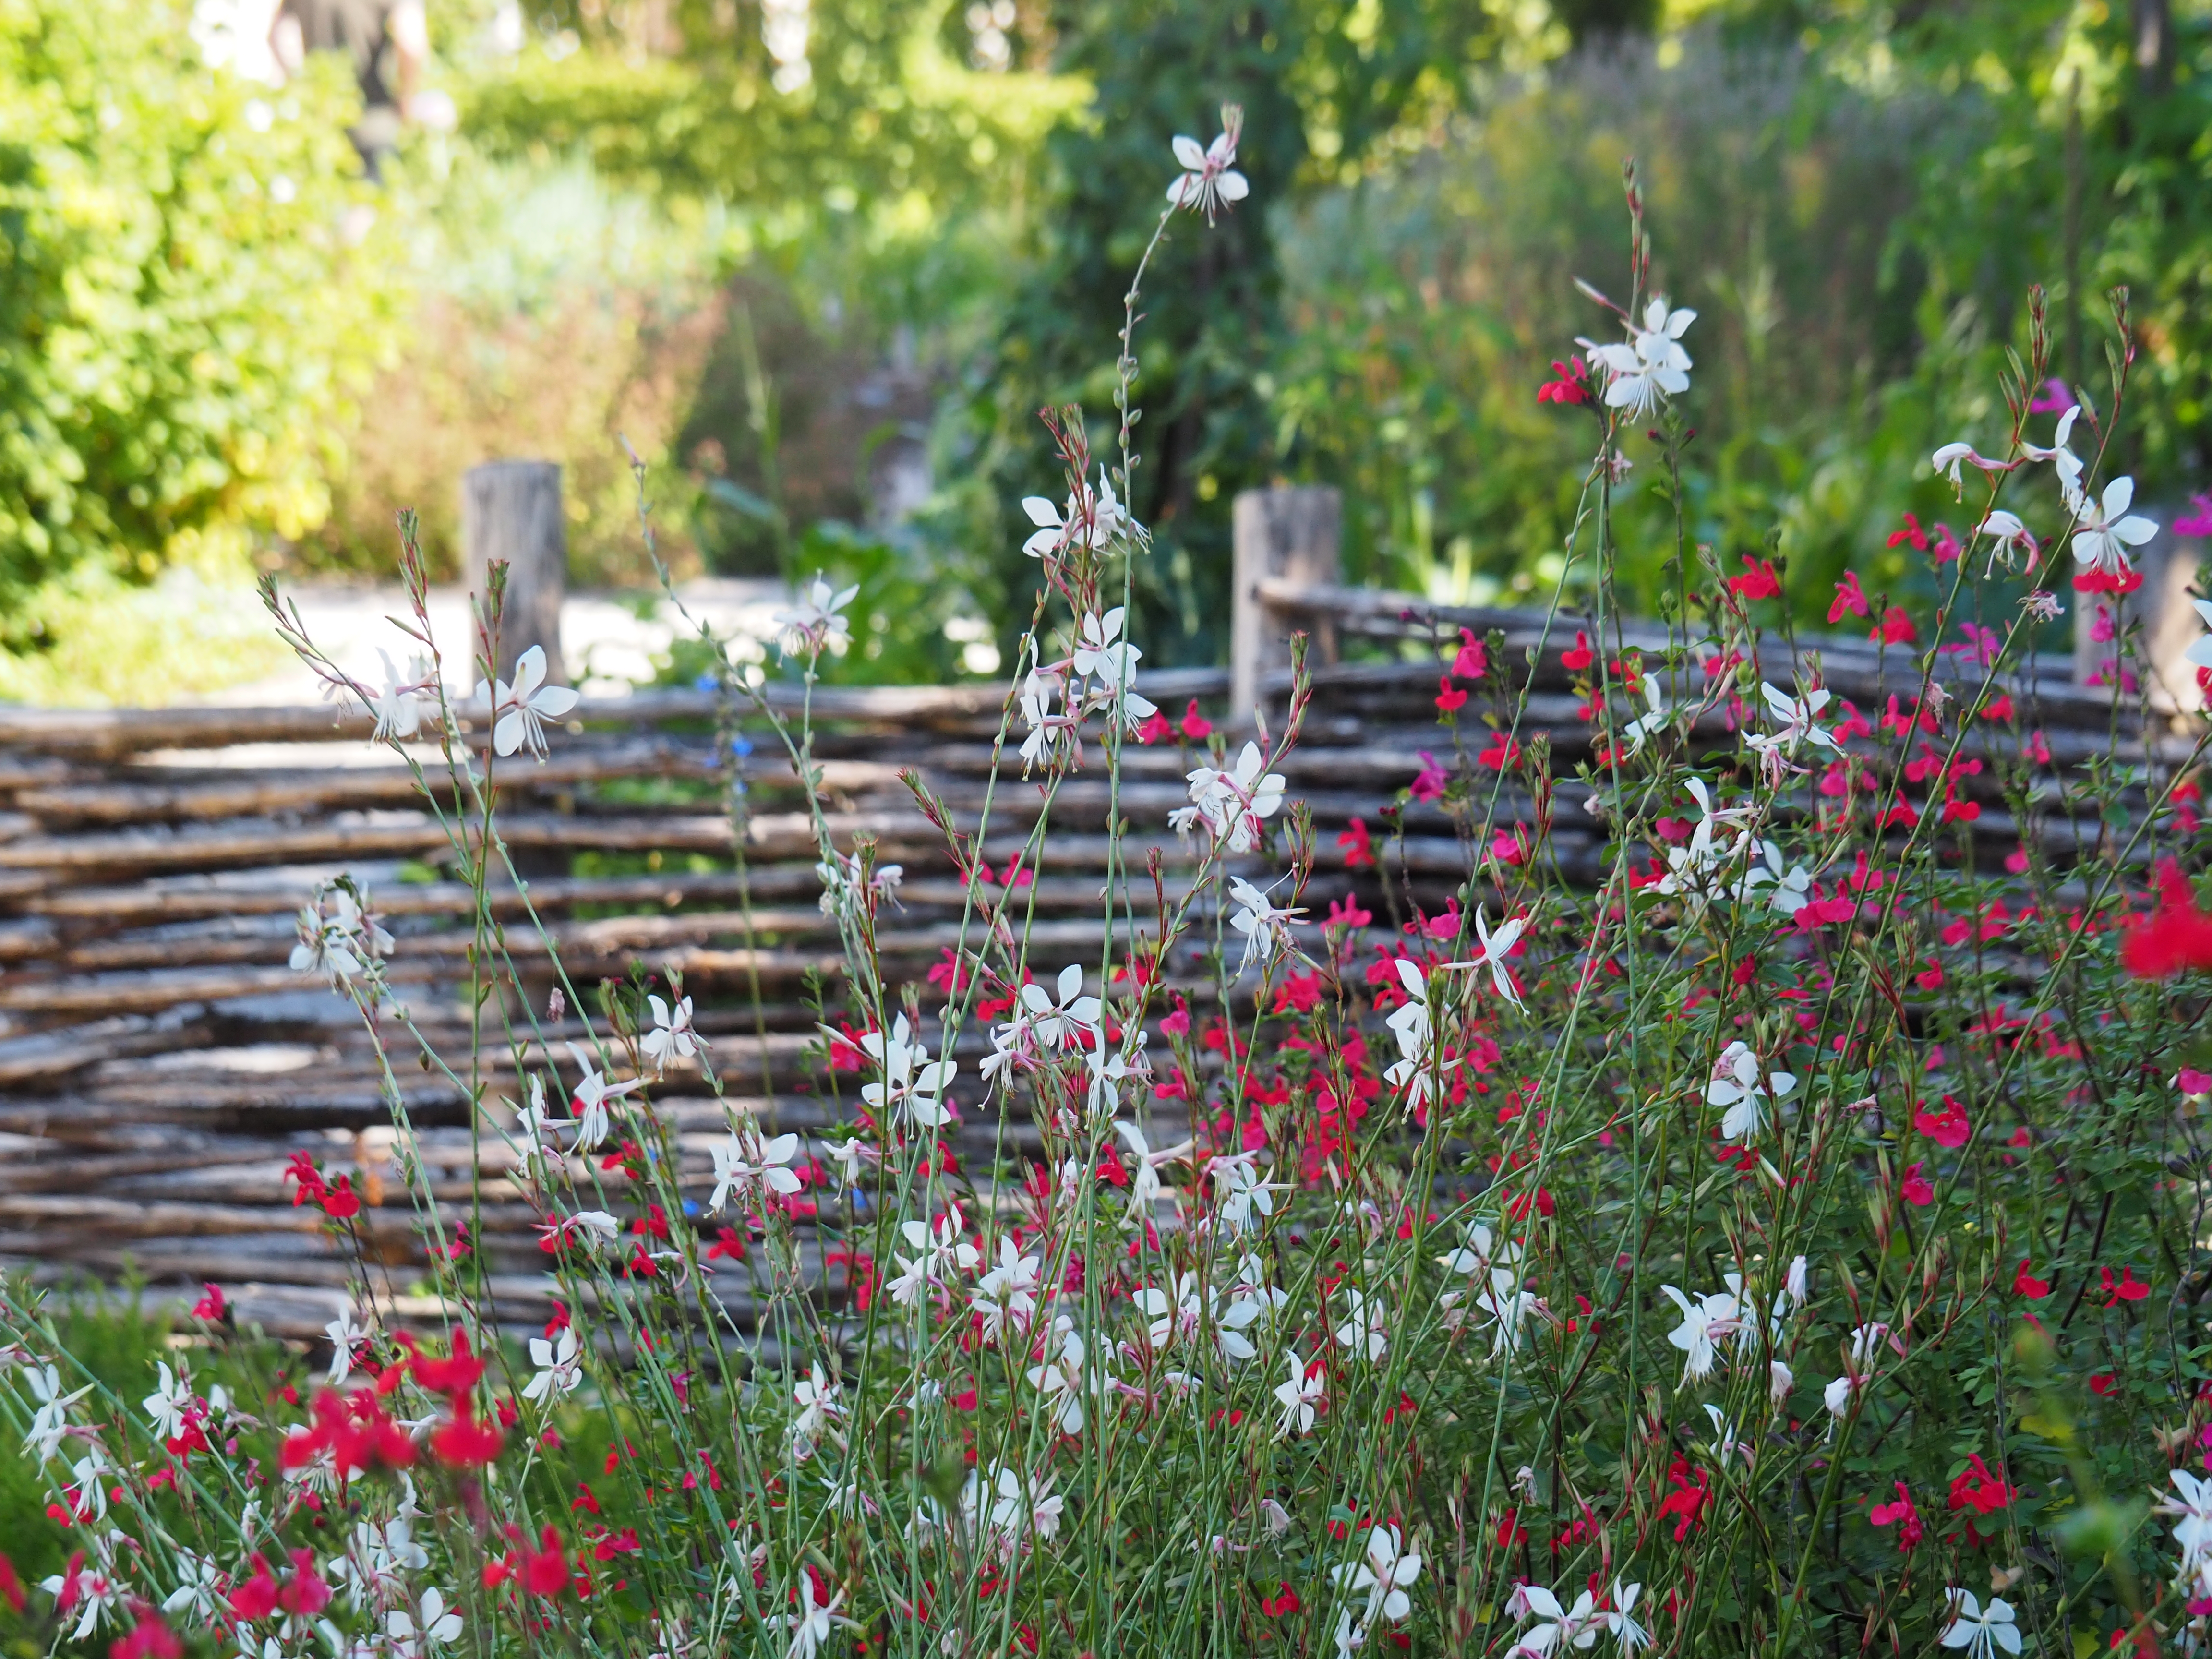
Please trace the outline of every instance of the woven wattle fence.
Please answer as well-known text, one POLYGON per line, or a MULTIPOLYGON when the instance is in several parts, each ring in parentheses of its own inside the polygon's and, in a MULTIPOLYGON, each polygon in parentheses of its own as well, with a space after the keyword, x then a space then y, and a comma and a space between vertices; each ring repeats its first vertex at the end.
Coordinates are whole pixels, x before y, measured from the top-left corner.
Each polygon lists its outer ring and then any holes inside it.
MULTIPOLYGON (((53 1284, 140 1278, 150 1299, 191 1299, 204 1279, 222 1285, 242 1319, 281 1334, 315 1337, 356 1296, 360 1273, 283 1179, 295 1150, 356 1173, 362 1235, 386 1318, 429 1317, 438 1304, 417 1291, 424 1256, 398 1160, 419 1159, 443 1197, 469 1194, 472 1140, 465 1095, 413 1062, 404 1034, 389 1030, 411 1136, 395 1128, 377 1055, 349 1002, 289 964, 297 911, 321 880, 345 872, 368 889, 396 939, 388 978, 416 1025, 449 1057, 465 1053, 471 891, 441 866, 449 844, 389 748, 370 746, 367 717, 311 708, 0 712, 0 1264, 53 1284)), ((719 750, 714 695, 661 692, 583 702, 544 763, 501 762, 500 826, 574 981, 680 973, 728 1093, 722 1102, 679 1067, 655 1093, 702 1198, 726 1106, 802 1135, 823 1122, 826 1088, 813 995, 840 1009, 838 937, 822 911, 809 820, 780 748, 753 720, 750 754, 719 750), (742 860, 724 807, 734 767, 744 787, 742 860)), ((1572 775, 1590 737, 1559 655, 1578 626, 1526 613, 1435 608, 1402 596, 1262 581, 1258 596, 1274 614, 1337 639, 1382 638, 1395 659, 1322 665, 1300 746, 1280 769, 1314 817, 1316 872, 1309 908, 1356 890, 1383 930, 1443 908, 1479 861, 1473 823, 1416 801, 1394 836, 1377 813, 1425 764, 1466 769, 1501 826, 1536 816, 1526 776, 1484 772, 1473 758, 1533 681, 1518 741, 1549 758, 1553 852, 1578 881, 1600 879, 1604 833, 1572 775), (1465 627, 1489 642, 1492 669, 1452 731, 1437 723, 1437 641, 1465 627), (1336 838, 1355 815, 1369 823, 1381 867, 1349 871, 1336 838)), ((1000 688, 966 687, 817 691, 817 750, 840 844, 868 836, 905 876, 884 945, 886 975, 918 982, 955 942, 969 888, 900 774, 909 768, 968 830, 985 804, 1003 712, 1000 688)), ((1091 767, 1057 788, 1036 884, 1020 890, 1037 975, 1097 957, 1109 798, 1095 741, 1091 767)), ((2069 681, 2070 661, 2044 659, 2012 684, 2021 730, 2045 732, 2054 778, 2098 757, 2161 763, 2184 746, 2069 681)), ((1121 793, 1138 928, 1153 904, 1145 851, 1157 842, 1170 896, 1194 862, 1164 826, 1199 757, 1167 745, 1129 749, 1121 793)), ((501 1319, 539 1322, 549 1291, 531 1210, 499 1181, 497 1138, 488 1139, 480 1237, 501 1319)), ((1826 684, 1875 718, 1891 694, 1917 692, 1914 664, 1854 641, 1815 643, 1826 684)), ((1041 792, 1019 776, 1018 726, 1000 766, 984 857, 1000 874, 1029 840, 1041 792)), ((491 895, 525 979, 509 993, 545 1008, 551 966, 511 886, 491 895)), ((2024 834, 1995 792, 1993 770, 1966 784, 1984 807, 1970 836, 1991 869, 2024 834)), ((1140 687, 1173 716, 1193 697, 1218 721, 1226 672, 1155 674, 1140 687)), ((2094 845, 2100 824, 2055 812, 2025 827, 2062 863, 2094 845)), ((979 1170, 1024 1148, 972 1108, 957 1150, 979 1170)), ((1215 995, 1194 954, 1164 965, 1195 1006, 1215 995)), ((521 1093, 495 1046, 484 1095, 496 1114, 521 1093)), ((574 1073, 561 1040, 583 1035, 573 1009, 546 1029, 565 1076, 574 1073)), ((1764 677, 1788 684, 1791 652, 1771 644, 1764 677)), ((1279 843, 1245 872, 1266 879, 1287 866, 1279 843)), ((1973 744, 2009 750, 2013 731, 1992 726, 1973 744)), ((1279 711, 1285 676, 1262 679, 1279 711)))

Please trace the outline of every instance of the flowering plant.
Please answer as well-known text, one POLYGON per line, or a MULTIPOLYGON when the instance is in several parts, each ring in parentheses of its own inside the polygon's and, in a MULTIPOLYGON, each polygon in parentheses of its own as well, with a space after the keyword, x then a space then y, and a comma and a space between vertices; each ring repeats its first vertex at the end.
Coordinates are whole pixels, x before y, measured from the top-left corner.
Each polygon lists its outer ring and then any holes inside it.
MULTIPOLYGON (((374 689, 346 679, 280 608, 287 635, 417 770, 476 895, 467 1053, 441 1054, 383 977, 394 941, 356 883, 314 896, 295 963, 349 995, 392 1067, 428 1066, 476 1105, 469 1184, 404 1155, 441 1330, 419 1335, 367 1259, 319 1381, 277 1386, 210 1288, 198 1332, 134 1400, 98 1382, 21 1293, 0 1304, 8 1410, 73 1553, 21 1609, 45 1636, 134 1656, 201 1647, 250 1659, 579 1650, 708 1655, 1353 1652, 1753 1654, 2205 1646, 2212 1592, 2212 1382, 2205 1343, 2201 1038, 2212 921, 2193 890, 2201 735, 2053 754, 2029 657, 2041 559, 2069 537, 2086 592, 2118 591, 2146 536, 2118 478, 2092 495, 2134 351, 2123 310, 2109 417, 2074 404, 2046 447, 2027 437, 2045 354, 2039 313, 2004 444, 1947 446, 1936 466, 1987 487, 1921 649, 1831 647, 1761 630, 1787 567, 1679 540, 1663 629, 1629 623, 1613 603, 1613 502, 1641 447, 1678 504, 1694 318, 1656 296, 1632 174, 1632 254, 1620 343, 1589 345, 1547 400, 1595 429, 1570 567, 1588 571, 1589 613, 1555 609, 1526 649, 1467 631, 1447 648, 1438 739, 1391 800, 1328 843, 1293 785, 1316 686, 1300 660, 1279 729, 1241 709, 1233 741, 1192 707, 1173 723, 1141 694, 1127 605, 1147 534, 1129 515, 1141 260, 1120 338, 1113 454, 1101 460, 1079 410, 1047 411, 1067 493, 1026 503, 1042 585, 1002 710, 992 790, 971 822, 908 775, 963 896, 954 943, 924 985, 889 972, 883 930, 905 876, 834 814, 806 705, 851 595, 817 583, 779 623, 804 691, 791 720, 732 662, 722 679, 788 757, 842 953, 842 998, 810 1032, 813 1102, 743 1097, 681 986, 572 984, 499 835, 501 768, 555 745, 573 700, 527 658, 470 708, 447 701, 434 656, 374 689), (1085 956, 1035 925, 1058 818, 1103 799, 1107 879, 1085 956), (481 1250, 488 1216, 534 1217, 554 1316, 517 1331, 481 1250), (1573 748, 1536 730, 1539 670, 1570 688, 1587 737, 1573 748), (2069 520, 2043 537, 2007 483, 2049 465, 2069 520), (666 1105, 669 1077, 702 1082, 714 1118, 666 1105), (551 1001, 521 992, 550 960, 551 1001)), ((1159 231, 1243 199, 1234 111, 1211 147, 1182 139, 1159 231)), ((301 1154, 287 1179, 349 1238, 362 1175, 301 1154)), ((483 669, 496 663, 502 581, 484 595, 483 669)))

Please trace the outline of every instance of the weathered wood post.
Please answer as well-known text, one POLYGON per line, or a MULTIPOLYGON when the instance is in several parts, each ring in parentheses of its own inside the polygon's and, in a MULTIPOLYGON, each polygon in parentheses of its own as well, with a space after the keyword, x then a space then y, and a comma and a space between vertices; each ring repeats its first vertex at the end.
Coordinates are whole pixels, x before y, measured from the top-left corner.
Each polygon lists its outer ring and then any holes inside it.
MULTIPOLYGON (((466 576, 471 594, 480 599, 486 592, 489 563, 504 560, 508 569, 501 621, 499 678, 511 679, 517 659, 532 646, 544 647, 549 682, 568 684, 560 638, 560 621, 566 586, 566 544, 559 465, 532 460, 497 460, 474 466, 464 477, 462 513, 466 576)), ((470 684, 473 686, 476 641, 470 641, 470 684)))
MULTIPOLYGON (((1273 577, 1304 583, 1334 584, 1340 575, 1341 493, 1330 486, 1279 486, 1238 493, 1233 507, 1233 580, 1231 636, 1231 672, 1229 721, 1235 728, 1252 726, 1264 676, 1290 663, 1289 630, 1260 602, 1255 588, 1261 579, 1273 577)), ((1324 660, 1335 657, 1334 631, 1325 622, 1316 631, 1316 643, 1324 660)))

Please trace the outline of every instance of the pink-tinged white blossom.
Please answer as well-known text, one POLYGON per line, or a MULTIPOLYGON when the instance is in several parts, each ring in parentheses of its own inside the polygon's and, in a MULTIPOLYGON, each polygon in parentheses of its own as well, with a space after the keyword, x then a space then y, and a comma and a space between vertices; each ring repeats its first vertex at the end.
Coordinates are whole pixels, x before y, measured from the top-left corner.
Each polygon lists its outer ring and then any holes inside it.
POLYGON ((1736 1334, 1742 1319, 1736 1297, 1726 1292, 1705 1294, 1693 1300, 1675 1285, 1662 1285, 1661 1291, 1674 1302, 1682 1316, 1682 1322, 1668 1336, 1669 1342, 1685 1352, 1684 1382, 1700 1380, 1710 1375, 1717 1364, 1720 1344, 1736 1334))
POLYGON ((1663 298, 1655 297, 1646 305, 1642 325, 1629 322, 1629 341, 1601 344, 1577 338, 1591 362, 1608 374, 1604 400, 1608 406, 1624 410, 1631 420, 1646 419, 1664 397, 1680 395, 1688 389, 1692 360, 1679 342, 1698 315, 1693 310, 1670 307, 1663 298))
POLYGON ((526 746, 542 761, 547 755, 545 721, 563 720, 576 706, 580 696, 573 689, 546 684, 547 665, 544 648, 532 645, 518 658, 513 683, 495 678, 489 686, 478 685, 471 706, 473 713, 493 720, 492 745, 498 756, 511 756, 526 746))
POLYGON ((1949 1607, 1949 1623, 1940 1641, 1943 1649, 1964 1650, 1969 1659, 1996 1659, 1996 1654, 2018 1655, 2023 1647, 2013 1607, 2001 1598, 1992 1597, 1985 1608, 1980 1606, 1972 1592, 1954 1585, 1945 1590, 1949 1607))
POLYGON ((2129 513, 2135 489, 2133 478, 2124 476, 2108 482, 2100 504, 2085 503, 2080 511, 2081 524, 2072 540, 2073 554, 2078 563, 2107 575, 2124 574, 2130 569, 2129 549, 2148 543, 2156 536, 2159 526, 2148 520, 2129 513))
POLYGON ((1225 105, 1222 112, 1224 131, 1204 149, 1193 138, 1177 135, 1171 146, 1182 171, 1167 188, 1167 198, 1174 209, 1204 212, 1211 224, 1228 207, 1249 196, 1249 180, 1234 168, 1243 114, 1239 106, 1225 105))

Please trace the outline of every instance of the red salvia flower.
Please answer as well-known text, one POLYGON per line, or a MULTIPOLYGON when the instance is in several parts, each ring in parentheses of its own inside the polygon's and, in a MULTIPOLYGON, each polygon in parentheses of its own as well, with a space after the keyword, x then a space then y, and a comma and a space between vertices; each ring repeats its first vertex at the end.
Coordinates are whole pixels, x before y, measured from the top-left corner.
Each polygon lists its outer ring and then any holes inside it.
POLYGON ((1874 1505, 1868 1518, 1877 1528, 1899 1523, 1898 1543, 1900 1552, 1910 1553, 1923 1540, 1924 1528, 1906 1485, 1901 1481, 1893 1483, 1898 1499, 1892 1504, 1874 1505))
POLYGON ((453 1398, 471 1392, 484 1373, 484 1362, 473 1355, 466 1330, 455 1332, 450 1358, 441 1360, 418 1355, 414 1361, 415 1377, 424 1389, 453 1398))
POLYGON ((2162 872, 2160 908, 2148 919, 2130 922, 2121 948, 2121 963, 2130 974, 2141 978, 2165 979, 2188 969, 2212 969, 2212 917, 2197 905, 2193 891, 2177 867, 2169 862, 2162 872))
POLYGON ((2150 1292, 2148 1285, 2134 1278, 2131 1267, 2124 1267, 2122 1278, 2116 1282, 2109 1268, 2101 1269, 2101 1288, 2107 1293, 2103 1306, 2108 1309, 2123 1301, 2132 1303, 2146 1299, 2150 1292))
POLYGON ((1843 580, 1836 584, 1836 596, 1827 613, 1827 620, 1832 624, 1838 623, 1846 614, 1864 618, 1869 615, 1869 605, 1855 573, 1847 572, 1843 580))
POLYGON ((1728 580, 1726 586, 1746 600, 1780 597, 1782 589, 1779 577, 1771 561, 1755 561, 1747 554, 1741 557, 1746 570, 1743 574, 1728 580))

